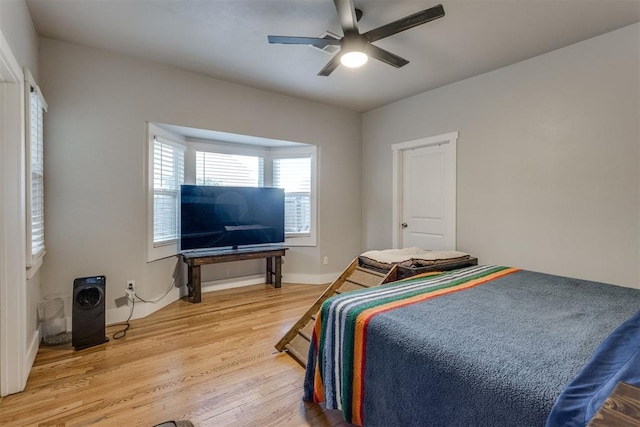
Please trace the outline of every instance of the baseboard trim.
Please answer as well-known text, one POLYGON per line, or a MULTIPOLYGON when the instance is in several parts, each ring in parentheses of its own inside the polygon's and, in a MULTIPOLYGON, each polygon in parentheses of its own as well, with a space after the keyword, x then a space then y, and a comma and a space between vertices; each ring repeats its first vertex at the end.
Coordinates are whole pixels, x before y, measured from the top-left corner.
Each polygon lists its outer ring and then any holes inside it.
POLYGON ((265 283, 265 276, 262 274, 258 275, 254 275, 238 278, 217 280, 213 281, 204 282, 201 284, 201 288, 202 292, 209 292, 219 290, 229 289, 265 283))
MULTIPOLYGON (((148 303, 136 301, 131 319, 136 319, 143 318, 153 313, 187 295, 187 286, 172 289, 167 296, 157 303, 148 303)), ((202 292, 208 292, 254 285, 259 284, 264 284, 264 274, 245 276, 246 277, 219 280, 204 282, 201 284, 202 292)), ((330 273, 322 275, 292 274, 287 274, 283 275, 283 282, 316 285, 325 285, 332 282, 338 277, 340 273, 330 273)), ((106 312, 106 324, 110 325, 127 321, 132 307, 128 305, 117 308, 109 309, 106 312)), ((71 319, 67 318, 67 330, 71 331, 71 319)))
POLYGON ((131 314, 131 319, 136 319, 143 318, 153 313, 187 295, 186 285, 179 288, 174 287, 166 296, 156 303, 146 302, 136 300, 133 306, 133 314, 131 311, 131 302, 127 305, 106 311, 106 324, 111 325, 124 322, 128 319, 131 314))
POLYGON ((298 274, 294 273, 290 274, 283 274, 283 282, 290 283, 306 284, 319 285, 326 285, 334 282, 336 278, 338 278, 341 272, 336 272, 334 273, 328 273, 320 275, 302 274, 298 274))
POLYGON ((41 337, 40 326, 37 327, 32 336, 31 342, 29 343, 25 357, 25 361, 24 372, 30 372, 35 360, 39 347, 41 337))
MULTIPOLYGON (((174 288, 160 301, 156 303, 144 302, 137 300, 135 304, 131 319, 138 319, 143 318, 153 313, 187 295, 188 291, 186 285, 178 288, 174 288)), ((264 283, 264 275, 256 275, 241 278, 204 282, 200 285, 202 293, 219 290, 247 286, 262 283, 264 283)), ((121 307, 107 310, 106 315, 106 324, 111 325, 124 322, 128 319, 131 312, 131 305, 126 305, 121 307)), ((67 323, 70 327, 70 318, 67 323)), ((69 326, 68 330, 72 330, 69 326)))

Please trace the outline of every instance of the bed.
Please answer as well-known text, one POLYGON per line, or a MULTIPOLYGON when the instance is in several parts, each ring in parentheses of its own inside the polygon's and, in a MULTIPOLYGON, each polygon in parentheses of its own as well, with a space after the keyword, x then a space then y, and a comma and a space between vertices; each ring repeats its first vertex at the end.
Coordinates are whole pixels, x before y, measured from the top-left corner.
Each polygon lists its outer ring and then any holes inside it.
POLYGON ((340 409, 348 422, 369 426, 534 426, 585 425, 619 380, 640 385, 640 290, 498 266, 476 266, 404 280, 374 288, 340 295, 325 301, 316 322, 309 351, 303 399, 312 402, 324 401, 328 409, 340 409))

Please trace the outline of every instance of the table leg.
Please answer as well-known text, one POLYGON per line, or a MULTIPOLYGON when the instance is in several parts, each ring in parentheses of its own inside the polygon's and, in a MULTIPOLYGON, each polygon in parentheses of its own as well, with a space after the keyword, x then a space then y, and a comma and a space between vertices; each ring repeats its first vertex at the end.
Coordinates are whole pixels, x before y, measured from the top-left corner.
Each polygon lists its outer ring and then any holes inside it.
POLYGON ((188 291, 188 297, 192 299, 193 293, 193 266, 188 264, 188 281, 187 285, 188 291))
POLYGON ((201 303, 201 275, 200 266, 193 266, 192 279, 193 277, 192 289, 192 303, 201 303))
POLYGON ((273 257, 266 257, 266 272, 265 283, 268 284, 272 284, 273 282, 273 257))
POLYGON ((275 288, 280 288, 281 286, 281 280, 282 276, 281 267, 282 266, 281 261, 281 257, 276 255, 275 260, 275 288))

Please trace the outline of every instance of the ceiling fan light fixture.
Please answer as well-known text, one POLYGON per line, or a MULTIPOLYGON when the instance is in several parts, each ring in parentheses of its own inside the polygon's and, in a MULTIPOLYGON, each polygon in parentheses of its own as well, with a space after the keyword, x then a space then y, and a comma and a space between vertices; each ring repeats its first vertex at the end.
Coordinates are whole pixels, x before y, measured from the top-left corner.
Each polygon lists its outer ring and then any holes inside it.
POLYGON ((423 10, 360 34, 357 23, 362 16, 362 11, 354 7, 354 0, 333 0, 344 36, 340 40, 337 36, 323 37, 268 36, 268 43, 310 45, 325 50, 329 47, 336 48, 339 44, 339 52, 333 56, 329 62, 319 71, 318 76, 328 77, 339 65, 354 68, 360 67, 368 61, 368 56, 397 68, 407 65, 409 61, 371 43, 412 28, 443 17, 445 14, 443 6, 439 4, 430 8, 423 10))
POLYGON ((347 67, 352 68, 357 68, 362 66, 368 61, 368 57, 365 53, 358 51, 351 51, 343 54, 340 59, 341 64, 347 67))

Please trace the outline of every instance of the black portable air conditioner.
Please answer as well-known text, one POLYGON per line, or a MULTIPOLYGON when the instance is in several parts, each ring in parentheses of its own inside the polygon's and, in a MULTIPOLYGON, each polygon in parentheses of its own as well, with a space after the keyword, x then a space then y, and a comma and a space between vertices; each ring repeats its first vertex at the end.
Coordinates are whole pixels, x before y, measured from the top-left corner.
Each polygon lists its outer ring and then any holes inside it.
POLYGON ((78 278, 74 280, 73 293, 72 330, 72 344, 75 350, 79 350, 107 342, 108 340, 105 334, 106 323, 105 312, 105 300, 106 276, 93 276, 91 277, 78 278))

